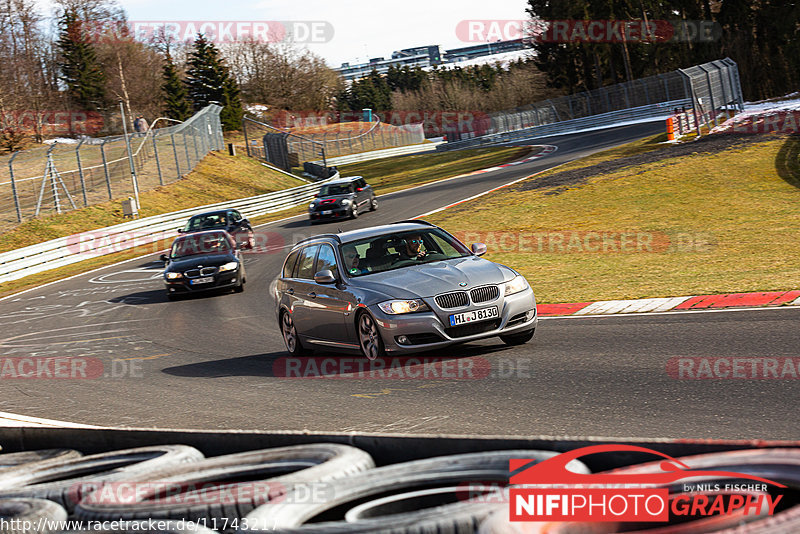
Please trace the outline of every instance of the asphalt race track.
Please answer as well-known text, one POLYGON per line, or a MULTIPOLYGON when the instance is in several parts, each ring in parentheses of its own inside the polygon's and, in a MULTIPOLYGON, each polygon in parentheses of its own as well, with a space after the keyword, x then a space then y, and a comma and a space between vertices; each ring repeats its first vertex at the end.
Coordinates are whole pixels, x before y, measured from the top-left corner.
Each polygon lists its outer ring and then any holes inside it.
POLYGON ((286 378, 280 375, 293 364, 314 372, 307 362, 287 362, 276 320, 270 288, 290 243, 316 233, 356 228, 411 218, 587 153, 662 131, 662 122, 536 140, 559 147, 557 151, 536 161, 466 178, 429 185, 379 198, 379 210, 350 221, 310 227, 303 216, 261 227, 269 252, 246 255, 247 287, 243 294, 219 294, 169 302, 164 294, 157 254, 85 274, 0 301, 0 357, 32 357, 34 362, 65 356, 80 358, 82 368, 68 372, 68 378, 12 379, 0 367, 0 411, 85 424, 135 427, 431 433, 623 437, 797 439, 796 399, 800 398, 799 380, 680 380, 667 374, 668 361, 678 357, 796 357, 799 309, 784 309, 607 317, 542 319, 534 340, 521 347, 507 348, 498 338, 417 356, 417 360, 439 360, 439 367, 418 366, 367 373, 377 378, 350 378, 346 373, 367 362, 355 356, 317 353, 316 364, 327 361, 328 377, 286 378))

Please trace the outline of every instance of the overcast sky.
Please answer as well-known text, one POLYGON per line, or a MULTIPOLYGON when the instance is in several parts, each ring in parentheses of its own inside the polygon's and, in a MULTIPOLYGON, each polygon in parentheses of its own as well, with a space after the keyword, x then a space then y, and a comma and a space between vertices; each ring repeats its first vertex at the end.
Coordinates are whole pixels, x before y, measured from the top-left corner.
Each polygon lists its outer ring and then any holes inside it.
POLYGON ((362 62, 369 58, 390 56, 392 51, 411 47, 437 44, 446 49, 472 44, 461 39, 455 34, 458 23, 467 20, 520 20, 525 18, 526 0, 394 0, 390 1, 344 0, 233 0, 211 1, 185 0, 120 0, 132 21, 321 21, 333 28, 333 38, 328 42, 307 44, 308 49, 324 58, 329 65, 335 67, 344 62, 362 62))

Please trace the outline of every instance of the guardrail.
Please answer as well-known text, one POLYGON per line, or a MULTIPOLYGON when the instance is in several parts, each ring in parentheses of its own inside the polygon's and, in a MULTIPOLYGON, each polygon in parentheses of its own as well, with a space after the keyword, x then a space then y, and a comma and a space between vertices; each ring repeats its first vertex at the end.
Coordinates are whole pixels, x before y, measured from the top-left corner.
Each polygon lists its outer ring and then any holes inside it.
POLYGON ((590 128, 608 127, 631 121, 643 119, 654 119, 671 116, 676 108, 683 108, 691 105, 691 99, 681 99, 621 110, 569 120, 562 121, 506 132, 496 133, 469 139, 451 142, 437 146, 437 150, 444 150, 461 149, 469 147, 502 143, 524 139, 569 133, 590 128))
POLYGON ((125 250, 178 235, 177 228, 183 225, 189 217, 197 213, 225 208, 237 209, 245 216, 250 218, 290 208, 311 200, 319 190, 320 182, 247 198, 212 204, 145 218, 121 224, 56 239, 0 254, 0 283, 16 280, 34 274, 76 263, 91 258, 125 250))
MULTIPOLYGON (((435 151, 436 147, 444 143, 440 141, 439 142, 423 143, 387 149, 378 150, 330 158, 326 158, 326 162, 328 166, 335 165, 341 165, 366 161, 421 152, 435 151)), ((322 159, 311 163, 322 164, 322 159)))

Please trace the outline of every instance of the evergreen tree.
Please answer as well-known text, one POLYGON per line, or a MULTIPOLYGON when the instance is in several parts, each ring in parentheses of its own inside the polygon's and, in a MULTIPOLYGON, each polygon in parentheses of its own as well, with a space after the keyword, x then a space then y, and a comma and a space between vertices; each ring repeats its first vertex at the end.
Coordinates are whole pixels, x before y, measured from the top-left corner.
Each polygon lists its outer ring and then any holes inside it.
POLYGON ((224 130, 240 129, 243 112, 239 95, 238 85, 221 58, 218 49, 200 33, 194 42, 194 48, 189 57, 186 84, 188 95, 196 112, 215 101, 224 107, 220 116, 224 130))
POLYGON ((60 71, 60 77, 67 86, 68 97, 73 105, 87 111, 102 111, 105 107, 105 77, 101 69, 94 49, 75 10, 65 10, 59 22, 59 38, 57 43, 60 54, 58 66, 60 71))
POLYGON ((188 119, 192 114, 192 109, 187 97, 186 89, 180 79, 175 65, 170 55, 167 54, 165 63, 163 67, 163 78, 164 82, 161 87, 164 96, 165 106, 164 110, 167 117, 182 121, 188 119))

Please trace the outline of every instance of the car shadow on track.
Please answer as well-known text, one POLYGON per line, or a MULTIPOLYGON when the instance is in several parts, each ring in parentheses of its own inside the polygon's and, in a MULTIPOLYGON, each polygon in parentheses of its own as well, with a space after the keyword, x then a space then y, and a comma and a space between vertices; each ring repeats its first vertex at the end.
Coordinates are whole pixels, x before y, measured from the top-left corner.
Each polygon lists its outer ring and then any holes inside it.
POLYGON ((491 354, 514 349, 504 344, 466 344, 427 352, 398 356, 387 356, 371 361, 358 354, 329 353, 315 352, 312 356, 292 357, 286 351, 281 351, 188 364, 162 369, 163 373, 174 376, 201 378, 215 378, 235 376, 253 376, 288 379, 312 378, 317 379, 366 379, 426 378, 433 379, 462 378, 480 378, 491 370, 491 354))
POLYGON ((108 299, 109 302, 126 304, 131 305, 143 305, 161 303, 178 303, 182 301, 189 301, 228 295, 232 293, 229 287, 216 290, 211 290, 195 293, 190 293, 178 295, 174 301, 170 301, 164 289, 141 291, 108 299))

